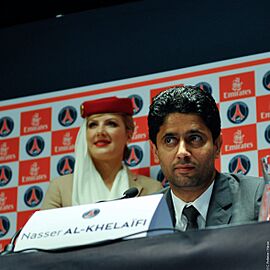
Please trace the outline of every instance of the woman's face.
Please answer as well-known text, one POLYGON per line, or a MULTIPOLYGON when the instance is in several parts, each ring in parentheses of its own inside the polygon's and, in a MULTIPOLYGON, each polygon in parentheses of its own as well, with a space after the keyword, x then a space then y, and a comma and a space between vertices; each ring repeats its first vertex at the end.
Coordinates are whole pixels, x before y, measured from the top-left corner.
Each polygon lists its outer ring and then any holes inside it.
POLYGON ((123 119, 121 115, 115 114, 105 113, 107 114, 98 114, 92 115, 87 118, 87 129, 86 134, 88 149, 91 156, 93 160, 107 160, 118 159, 122 161, 125 145, 130 141, 131 137, 131 132, 127 132, 123 119))

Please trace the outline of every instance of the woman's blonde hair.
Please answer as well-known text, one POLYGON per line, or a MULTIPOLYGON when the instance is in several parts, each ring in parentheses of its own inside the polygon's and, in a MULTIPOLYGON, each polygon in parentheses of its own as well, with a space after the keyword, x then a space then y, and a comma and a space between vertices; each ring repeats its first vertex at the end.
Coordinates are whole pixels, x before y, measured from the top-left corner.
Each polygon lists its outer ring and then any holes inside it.
POLYGON ((125 125, 127 131, 131 131, 131 135, 133 134, 135 127, 134 120, 133 122, 133 117, 130 115, 125 114, 123 113, 118 114, 121 116, 125 125))
MULTIPOLYGON (((135 127, 134 121, 132 116, 124 113, 119 113, 119 114, 122 118, 125 125, 126 129, 129 134, 131 140, 135 127)), ((127 145, 126 145, 124 149, 123 158, 124 161, 127 158, 129 153, 127 145)))

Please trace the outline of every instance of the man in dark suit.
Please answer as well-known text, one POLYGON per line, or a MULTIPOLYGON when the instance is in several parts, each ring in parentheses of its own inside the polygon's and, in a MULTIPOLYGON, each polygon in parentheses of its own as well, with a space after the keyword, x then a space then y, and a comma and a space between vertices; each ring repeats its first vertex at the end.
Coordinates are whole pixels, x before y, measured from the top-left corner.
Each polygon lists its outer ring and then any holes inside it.
POLYGON ((149 135, 155 155, 158 159, 162 170, 169 183, 169 187, 164 192, 175 227, 182 230, 201 228, 229 224, 242 224, 258 220, 259 209, 264 185, 263 179, 241 175, 219 173, 215 168, 215 159, 219 157, 222 141, 220 115, 216 103, 211 94, 199 88, 191 86, 182 86, 168 89, 162 92, 153 98, 148 117, 149 135))

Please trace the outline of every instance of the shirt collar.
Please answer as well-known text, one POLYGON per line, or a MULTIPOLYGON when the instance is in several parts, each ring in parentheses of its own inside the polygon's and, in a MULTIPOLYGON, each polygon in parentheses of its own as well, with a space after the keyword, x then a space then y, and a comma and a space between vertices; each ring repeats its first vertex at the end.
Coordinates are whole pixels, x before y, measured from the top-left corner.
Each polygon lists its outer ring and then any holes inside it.
POLYGON ((193 205, 198 211, 204 220, 205 222, 206 220, 206 218, 210 200, 214 184, 214 181, 213 181, 206 191, 199 196, 195 201, 187 203, 182 200, 175 195, 171 190, 172 199, 173 203, 175 209, 176 219, 179 220, 183 210, 186 205, 188 206, 193 205))

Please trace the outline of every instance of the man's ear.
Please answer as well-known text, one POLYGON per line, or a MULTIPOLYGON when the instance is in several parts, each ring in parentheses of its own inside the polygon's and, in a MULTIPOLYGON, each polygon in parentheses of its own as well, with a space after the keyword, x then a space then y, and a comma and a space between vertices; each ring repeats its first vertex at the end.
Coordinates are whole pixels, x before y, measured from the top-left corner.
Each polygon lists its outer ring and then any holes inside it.
POLYGON ((222 133, 221 133, 215 141, 214 143, 215 149, 215 158, 219 158, 221 150, 221 147, 223 142, 222 133))
POLYGON ((151 147, 153 154, 154 158, 154 162, 157 163, 161 162, 160 161, 158 155, 158 151, 156 146, 151 140, 150 142, 151 147))

